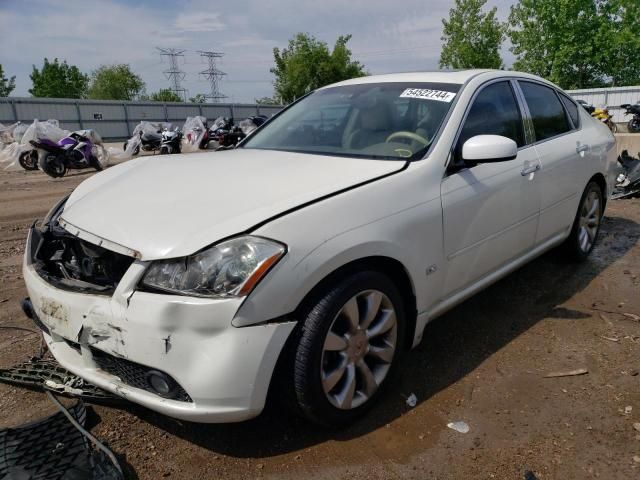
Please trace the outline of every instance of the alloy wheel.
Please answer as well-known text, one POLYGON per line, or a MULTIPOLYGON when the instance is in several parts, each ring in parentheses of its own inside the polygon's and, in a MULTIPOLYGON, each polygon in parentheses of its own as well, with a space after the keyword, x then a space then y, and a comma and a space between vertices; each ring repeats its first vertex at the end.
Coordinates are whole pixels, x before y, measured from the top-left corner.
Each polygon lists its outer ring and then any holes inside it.
POLYGON ((580 249, 587 254, 593 246, 599 226, 601 218, 601 202, 600 197, 597 191, 591 190, 586 197, 583 202, 580 212, 578 236, 578 242, 580 249))
POLYGON ((324 392, 328 400, 334 407, 345 410, 354 409, 362 405, 375 394, 389 372, 397 346, 398 325, 396 312, 390 299, 383 293, 377 290, 366 290, 357 294, 347 301, 333 320, 324 342, 321 363, 321 379, 324 392))

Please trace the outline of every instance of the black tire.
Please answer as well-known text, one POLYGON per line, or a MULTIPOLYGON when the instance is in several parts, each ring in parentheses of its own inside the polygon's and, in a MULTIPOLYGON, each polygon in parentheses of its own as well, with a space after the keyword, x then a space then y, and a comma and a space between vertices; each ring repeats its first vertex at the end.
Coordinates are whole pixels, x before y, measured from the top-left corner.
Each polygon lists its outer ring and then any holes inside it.
POLYGON ((94 156, 93 155, 90 159, 89 164, 97 171, 101 171, 104 169, 98 159, 94 156))
POLYGON ((163 154, 168 154, 170 153, 168 147, 162 146, 159 153, 162 155, 163 154))
POLYGON ((19 163, 25 170, 29 171, 38 170, 38 155, 37 150, 32 150, 26 151, 19 155, 19 163))
MULTIPOLYGON (((326 427, 339 427, 351 423, 372 407, 395 373, 404 348, 405 322, 404 304, 401 295, 390 279, 381 273, 373 271, 364 271, 349 276, 317 298, 302 315, 301 323, 290 343, 289 364, 285 367, 293 369, 289 380, 292 388, 288 389, 291 396, 290 401, 303 416, 313 422, 326 427), (359 405, 348 409, 341 409, 331 403, 323 388, 322 377, 325 341, 330 329, 345 305, 357 295, 365 294, 369 291, 377 291, 385 295, 395 311, 396 324, 395 331, 395 347, 385 375, 374 392, 359 405)), ((362 353, 363 359, 368 357, 368 353, 362 353)), ((349 381, 345 375, 341 380, 349 381)))
POLYGON ((44 154, 44 156, 39 165, 43 172, 50 176, 54 178, 58 178, 63 177, 66 173, 67 169, 66 164, 64 160, 61 156, 50 153, 44 154))
POLYGON ((570 234, 562 246, 563 253, 565 254, 567 259, 573 262, 582 262, 587 258, 595 246, 600 228, 604 209, 604 196, 600 186, 596 181, 591 181, 587 186, 583 192, 570 234), (593 237, 586 249, 582 243, 581 236, 581 221, 585 212, 585 203, 591 194, 596 196, 599 203, 599 208, 597 214, 598 220, 593 237))
POLYGON ((635 133, 640 132, 640 120, 633 118, 627 123, 629 133, 635 133))

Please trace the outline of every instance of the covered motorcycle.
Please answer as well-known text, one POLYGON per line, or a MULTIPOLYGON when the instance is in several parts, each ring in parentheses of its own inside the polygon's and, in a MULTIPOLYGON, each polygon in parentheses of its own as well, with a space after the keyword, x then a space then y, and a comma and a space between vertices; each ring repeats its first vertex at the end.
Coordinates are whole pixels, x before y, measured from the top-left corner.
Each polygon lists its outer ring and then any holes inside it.
POLYGON ((225 117, 218 117, 209 131, 209 135, 210 141, 214 141, 218 143, 218 148, 233 148, 249 134, 253 132, 260 125, 266 120, 266 117, 258 116, 253 116, 241 121, 239 125, 235 125, 233 118, 225 117))
POLYGON ((199 149, 205 149, 208 147, 209 139, 209 131, 207 125, 207 118, 200 116, 196 116, 192 117, 187 117, 183 129, 183 143, 182 152, 191 152, 196 151, 199 149))
POLYGON ((171 123, 161 122, 154 122, 142 121, 135 127, 131 138, 123 146, 125 154, 124 156, 128 158, 137 155, 142 151, 155 151, 160 150, 162 139, 162 133, 165 129, 172 131, 173 127, 171 123))
POLYGON ((48 138, 39 138, 29 141, 39 152, 38 163, 39 168, 52 177, 56 178, 64 176, 68 169, 76 169, 93 168, 99 171, 108 165, 108 154, 98 133, 91 129, 76 131, 56 142, 48 138))
POLYGON ((40 121, 36 119, 31 125, 25 125, 18 122, 5 128, 2 133, 4 140, 14 140, 0 149, 0 164, 6 164, 5 170, 19 169, 18 165, 27 170, 38 170, 38 152, 30 142, 36 139, 46 139, 56 142, 65 136, 69 135, 69 131, 61 129, 57 120, 51 119, 44 121, 40 121))
POLYGON ((640 132, 640 102, 634 104, 624 104, 620 107, 625 109, 625 115, 632 115, 632 118, 628 122, 627 126, 630 133, 635 133, 640 132))

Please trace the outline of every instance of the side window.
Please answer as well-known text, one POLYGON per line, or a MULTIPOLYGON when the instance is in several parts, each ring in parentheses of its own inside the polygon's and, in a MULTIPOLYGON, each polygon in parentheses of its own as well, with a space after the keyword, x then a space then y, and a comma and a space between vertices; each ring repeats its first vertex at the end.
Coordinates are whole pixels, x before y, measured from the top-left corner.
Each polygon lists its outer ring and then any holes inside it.
POLYGON ((529 109, 532 119, 536 140, 538 141, 553 137, 571 130, 571 127, 564 109, 553 89, 539 84, 523 81, 519 82, 529 109))
POLYGON ((579 115, 578 106, 564 94, 559 94, 560 97, 572 121, 574 129, 579 127, 579 115))
POLYGON ((455 151, 456 160, 461 160, 461 153, 464 142, 474 136, 478 135, 489 134, 505 136, 514 140, 519 147, 525 145, 524 131, 521 114, 514 94, 508 81, 502 81, 488 85, 477 95, 464 123, 455 151))

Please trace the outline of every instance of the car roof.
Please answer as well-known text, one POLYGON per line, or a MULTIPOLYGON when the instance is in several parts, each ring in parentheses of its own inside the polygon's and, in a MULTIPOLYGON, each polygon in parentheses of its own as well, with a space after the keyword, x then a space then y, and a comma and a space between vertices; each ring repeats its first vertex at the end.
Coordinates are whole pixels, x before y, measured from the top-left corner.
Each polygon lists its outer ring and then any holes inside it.
POLYGON ((469 69, 465 70, 443 70, 397 73, 359 77, 328 85, 321 88, 326 88, 338 86, 372 83, 416 82, 435 83, 442 83, 463 84, 476 77, 480 77, 484 80, 503 77, 517 77, 533 79, 549 84, 549 82, 537 76, 521 72, 490 69, 469 69))

